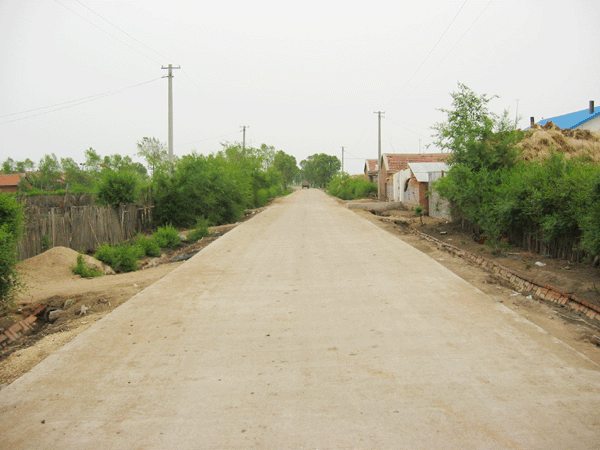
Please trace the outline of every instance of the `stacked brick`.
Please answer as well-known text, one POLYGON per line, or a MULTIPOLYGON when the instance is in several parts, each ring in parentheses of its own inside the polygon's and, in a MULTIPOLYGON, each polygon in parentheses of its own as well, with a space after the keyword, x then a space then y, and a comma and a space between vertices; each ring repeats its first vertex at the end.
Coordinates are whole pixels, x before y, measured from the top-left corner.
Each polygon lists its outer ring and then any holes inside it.
POLYGON ((529 294, 536 298, 547 301, 559 304, 580 312, 593 319, 600 320, 600 307, 594 305, 571 294, 567 294, 554 287, 548 285, 540 284, 499 264, 489 260, 483 257, 461 249, 414 229, 412 230, 420 237, 431 242, 435 243, 438 248, 454 255, 470 261, 481 268, 510 283, 514 289, 524 294, 529 294))
POLYGON ((0 348, 4 348, 11 344, 12 344, 34 331, 33 325, 38 318, 38 315, 44 312, 47 306, 38 306, 30 316, 14 324, 6 330, 0 335, 0 348))

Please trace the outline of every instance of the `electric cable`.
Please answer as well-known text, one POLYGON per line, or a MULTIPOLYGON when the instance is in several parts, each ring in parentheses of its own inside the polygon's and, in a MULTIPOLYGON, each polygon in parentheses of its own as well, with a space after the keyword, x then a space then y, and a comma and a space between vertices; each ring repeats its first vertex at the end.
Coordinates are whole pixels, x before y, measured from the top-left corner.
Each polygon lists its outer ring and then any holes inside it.
POLYGON ((27 119, 38 116, 61 110, 66 109, 86 103, 119 93, 129 89, 133 88, 156 81, 163 77, 159 77, 157 78, 140 83, 115 90, 82 98, 56 104, 28 110, 20 112, 8 114, 0 117, 6 117, 23 114, 26 114, 30 112, 39 111, 45 109, 54 108, 50 111, 46 111, 2 122, 0 122, 0 125, 27 119), (59 108, 55 106, 63 106, 59 108))
POLYGON ((394 95, 390 99, 386 104, 386 107, 390 103, 401 93, 414 77, 424 64, 440 42, 443 38, 460 13, 466 4, 468 0, 465 0, 458 11, 435 44, 421 63, 409 78, 406 83, 402 86, 398 92, 394 95))

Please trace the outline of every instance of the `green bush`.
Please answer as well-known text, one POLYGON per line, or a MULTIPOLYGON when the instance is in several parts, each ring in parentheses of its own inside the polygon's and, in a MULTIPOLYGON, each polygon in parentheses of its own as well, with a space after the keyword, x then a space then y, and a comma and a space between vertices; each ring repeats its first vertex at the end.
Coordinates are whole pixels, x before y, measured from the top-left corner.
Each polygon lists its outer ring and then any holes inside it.
POLYGON ((180 244, 181 240, 179 236, 179 232, 171 225, 168 225, 163 227, 159 227, 157 231, 153 235, 153 237, 161 248, 170 247, 168 248, 173 248, 180 244))
POLYGON ((138 175, 129 171, 122 171, 104 170, 101 175, 101 179, 97 187, 97 198, 100 204, 107 205, 117 206, 122 203, 135 203, 136 200, 139 181, 138 175))
POLYGON ((117 246, 110 246, 109 244, 105 243, 98 248, 94 256, 98 260, 112 267, 117 272, 130 272, 138 269, 138 259, 143 256, 143 250, 139 247, 132 245, 128 243, 117 246))
POLYGON ((87 278, 98 277, 104 275, 104 273, 96 268, 92 268, 88 267, 83 258, 83 254, 78 254, 76 261, 76 265, 71 268, 72 273, 76 275, 80 275, 82 277, 87 278))
POLYGON ((5 309, 12 307, 16 295, 22 286, 20 282, 16 267, 18 260, 17 248, 18 240, 21 235, 22 229, 23 215, 21 206, 16 201, 13 197, 0 192, 0 307, 5 309))
POLYGON ((189 233, 186 237, 187 241, 195 242, 203 237, 207 237, 211 235, 211 233, 208 228, 208 220, 204 218, 200 218, 197 222, 194 230, 189 233))
POLYGON ((351 178, 347 173, 338 173, 331 181, 328 185, 328 190, 329 194, 345 200, 354 200, 367 197, 373 193, 377 193, 377 186, 361 177, 357 177, 351 178))
POLYGON ((136 245, 141 249, 144 255, 152 257, 158 257, 161 253, 161 248, 157 241, 154 237, 146 237, 140 234, 138 234, 136 245))

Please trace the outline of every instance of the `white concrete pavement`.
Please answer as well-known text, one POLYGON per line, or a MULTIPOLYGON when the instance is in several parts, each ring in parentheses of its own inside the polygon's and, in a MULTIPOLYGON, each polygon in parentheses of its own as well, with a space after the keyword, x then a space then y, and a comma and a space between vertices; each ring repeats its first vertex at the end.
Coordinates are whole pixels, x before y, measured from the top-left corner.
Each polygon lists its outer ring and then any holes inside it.
POLYGON ((224 236, 180 267, 130 300, 0 392, 0 449, 416 449, 591 449, 600 447, 600 370, 595 364, 465 282, 433 260, 335 202, 318 190, 298 191, 224 236))

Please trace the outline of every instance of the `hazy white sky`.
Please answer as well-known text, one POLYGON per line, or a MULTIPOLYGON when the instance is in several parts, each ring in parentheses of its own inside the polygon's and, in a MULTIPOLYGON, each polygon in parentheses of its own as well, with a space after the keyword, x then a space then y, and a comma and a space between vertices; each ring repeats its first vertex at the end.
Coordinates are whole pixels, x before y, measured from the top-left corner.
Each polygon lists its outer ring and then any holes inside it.
POLYGON ((536 120, 586 108, 590 99, 600 105, 600 1, 449 0, 443 1, 261 1, 190 1, 0 0, 0 59, 2 66, 0 96, 0 159, 35 160, 49 153, 83 162, 85 149, 92 147, 101 154, 136 155, 136 142, 147 135, 167 142, 167 80, 162 65, 182 65, 174 74, 174 153, 180 156, 195 151, 206 154, 221 149, 220 142, 242 142, 241 125, 247 126, 247 145, 269 144, 301 160, 317 152, 340 156, 344 145, 346 172, 361 173, 366 159, 377 157, 377 117, 373 111, 385 111, 382 127, 382 152, 415 153, 431 142, 431 125, 445 117, 435 109, 450 106, 452 92, 460 81, 479 93, 500 95, 491 105, 496 112, 507 109, 522 116, 519 126, 526 127, 532 115, 536 120))

